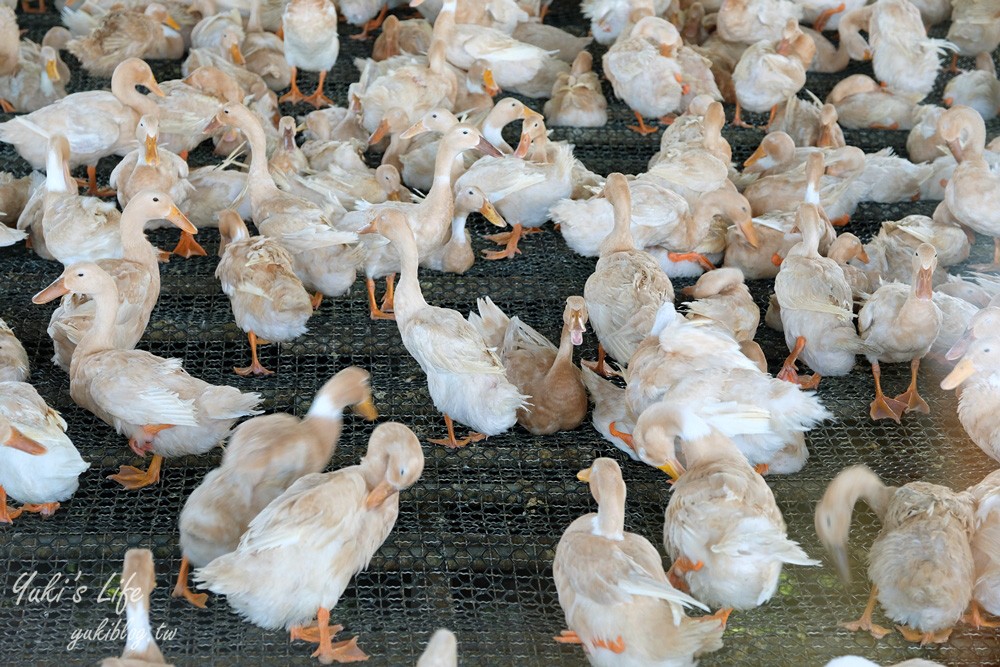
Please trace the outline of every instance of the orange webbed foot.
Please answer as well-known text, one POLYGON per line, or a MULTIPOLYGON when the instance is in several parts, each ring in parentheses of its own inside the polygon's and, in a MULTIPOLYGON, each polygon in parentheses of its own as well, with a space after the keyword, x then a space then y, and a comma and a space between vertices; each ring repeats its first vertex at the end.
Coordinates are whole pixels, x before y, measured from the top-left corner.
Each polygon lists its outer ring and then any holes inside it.
POLYGON ((593 641, 592 646, 595 648, 604 648, 616 654, 622 654, 625 650, 625 644, 623 639, 620 635, 614 640, 608 640, 598 639, 593 641))
POLYGON ((906 404, 899 401, 882 396, 877 396, 872 402, 870 406, 870 416, 872 420, 891 419, 900 424, 900 418, 906 408, 906 404))
POLYGON ((972 600, 970 612, 962 617, 962 622, 971 626, 977 629, 984 628, 995 628, 1000 627, 1000 621, 986 620, 983 616, 983 611, 982 607, 977 601, 972 600))
POLYGON ((4 503, 0 505, 0 524, 13 524, 14 519, 16 519, 22 514, 22 510, 19 508, 13 508, 4 503))
POLYGON ((731 606, 727 608, 722 608, 713 614, 700 617, 696 620, 703 621, 717 621, 721 622, 721 628, 725 630, 729 617, 734 610, 731 606))
POLYGON ((904 405, 904 412, 920 412, 926 414, 930 414, 930 407, 915 389, 913 390, 908 390, 895 398, 895 401, 904 405))
POLYGON ((861 631, 867 631, 876 639, 881 639, 891 633, 891 630, 872 622, 870 617, 866 618, 863 617, 856 621, 841 624, 841 627, 854 632, 861 631))
POLYGON ((647 126, 641 114, 637 112, 633 112, 638 122, 638 125, 628 125, 626 128, 641 135, 647 135, 658 132, 658 128, 647 126))
POLYGON ((485 440, 487 436, 481 433, 475 432, 470 432, 465 438, 455 439, 453 435, 449 438, 441 439, 429 439, 428 442, 435 444, 442 445, 449 448, 456 449, 464 447, 471 443, 478 442, 485 440))
POLYGON ((57 511, 60 506, 60 502, 50 502, 52 503, 34 504, 24 504, 20 509, 21 512, 37 513, 42 515, 44 517, 50 517, 57 511))
POLYGON ((234 372, 242 377, 247 377, 251 375, 266 376, 274 374, 274 371, 267 369, 260 364, 259 360, 255 360, 250 366, 244 367, 234 367, 234 372))
POLYGON ((187 232, 182 232, 179 241, 171 253, 185 258, 189 258, 195 256, 207 256, 207 252, 195 239, 193 235, 187 232))
POLYGON ((358 662, 368 660, 369 656, 360 649, 357 644, 357 636, 349 640, 335 643, 328 647, 322 644, 317 649, 311 656, 317 658, 321 664, 332 664, 333 662, 344 663, 358 662))
POLYGON ((897 625, 896 628, 907 641, 914 642, 919 642, 921 646, 933 643, 939 644, 947 642, 953 629, 949 628, 935 632, 921 632, 904 625, 897 625))
POLYGON ((552 637, 557 643, 572 644, 582 644, 583 642, 574 630, 562 630, 559 637, 552 637))

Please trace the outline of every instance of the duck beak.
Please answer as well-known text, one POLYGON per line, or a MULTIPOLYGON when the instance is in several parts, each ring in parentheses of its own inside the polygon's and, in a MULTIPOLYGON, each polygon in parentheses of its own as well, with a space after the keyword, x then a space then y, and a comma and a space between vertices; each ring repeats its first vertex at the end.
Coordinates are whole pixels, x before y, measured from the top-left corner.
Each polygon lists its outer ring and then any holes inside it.
POLYGON ((636 452, 632 435, 628 433, 620 431, 616 428, 616 422, 611 422, 609 425, 609 431, 611 435, 620 439, 634 452, 636 452))
POLYGON ((589 483, 590 479, 591 471, 591 467, 586 469, 582 470, 577 473, 577 479, 582 482, 589 483))
POLYGON ((409 139, 429 131, 422 119, 405 130, 398 136, 403 139, 409 139))
POLYGON ((940 383, 941 388, 945 390, 950 390, 954 389, 960 385, 973 375, 977 370, 974 364, 971 360, 964 358, 953 369, 940 383))
POLYGON ((374 133, 369 138, 369 145, 374 145, 380 142, 388 132, 389 128, 389 122, 384 118, 379 124, 374 133))
POLYGON ((181 27, 174 18, 168 15, 164 20, 164 24, 173 30, 179 32, 181 31, 181 27))
POLYGON ((481 137, 476 147, 479 151, 487 155, 495 157, 501 157, 504 155, 484 137, 481 137))
POLYGON ((679 74, 675 72, 674 77, 677 83, 681 85, 681 90, 683 95, 689 94, 690 90, 690 86, 684 82, 683 77, 679 74))
POLYGON ((245 59, 238 44, 235 43, 231 45, 230 50, 231 57, 233 62, 238 65, 245 65, 245 59))
POLYGON ((383 479, 368 495, 365 502, 366 509, 374 509, 378 507, 388 498, 399 492, 392 484, 383 479))
POLYGON ((926 300, 931 299, 933 289, 932 285, 933 273, 931 268, 922 267, 918 270, 916 282, 916 296, 921 299, 926 300))
POLYGON ((586 333, 586 326, 584 322, 582 314, 577 311, 574 311, 571 317, 570 335, 571 339, 571 343, 575 346, 581 345, 583 341, 583 334, 586 333))
POLYGON ((493 225, 501 228, 506 227, 507 224, 505 220, 498 212, 492 204, 487 200, 479 210, 480 213, 493 225))
POLYGON ((45 68, 47 77, 53 82, 59 82, 61 79, 58 70, 57 62, 54 60, 50 60, 46 62, 45 68))
POLYGON ((519 142, 513 154, 515 157, 524 159, 532 143, 531 137, 526 133, 522 132, 519 142))
POLYGON ((284 132, 282 137, 284 150, 289 151, 294 150, 296 146, 295 141, 295 134, 296 128, 292 127, 284 132))
POLYGON ((750 167, 755 164, 760 160, 767 156, 767 151, 763 146, 759 146, 751 156, 744 162, 743 167, 750 167))
POLYGON ((954 99, 951 97, 947 97, 942 100, 945 105, 946 106, 950 107, 954 104, 954 99))
POLYGON ((660 55, 667 58, 673 58, 675 55, 676 49, 675 45, 661 44, 658 48, 660 55))
POLYGON ((46 447, 36 441, 25 436, 17 429, 11 426, 11 434, 7 441, 2 444, 32 455, 40 455, 47 452, 46 447))
POLYGON ((866 264, 870 264, 870 258, 863 246, 859 251, 857 255, 857 259, 859 259, 862 263, 866 264))
POLYGON ((946 360, 953 361, 959 359, 964 355, 975 338, 974 333, 970 330, 963 334, 961 338, 955 342, 951 348, 947 352, 945 356, 946 360))
POLYGON ((154 76, 150 76, 148 80, 142 84, 149 90, 149 91, 156 95, 160 97, 164 97, 166 96, 163 90, 161 89, 156 80, 154 76))
POLYGON ((61 276, 46 288, 32 297, 32 302, 37 305, 48 303, 69 293, 71 291, 65 286, 64 278, 61 276))
POLYGON ((378 411, 374 404, 371 395, 363 401, 354 405, 352 408, 352 412, 353 412, 367 421, 373 421, 377 419, 379 415, 378 411))
POLYGON ((183 231, 192 234, 197 234, 198 230, 188 218, 174 205, 167 214, 166 219, 183 231))
POLYGON ((778 54, 783 56, 787 56, 791 53, 792 49, 791 41, 787 39, 782 39, 777 46, 776 50, 778 54))
POLYGON ((158 154, 157 138, 156 135, 151 135, 147 134, 144 144, 145 146, 145 163, 154 165, 159 163, 158 154))
POLYGON ((685 471, 681 464, 675 460, 672 460, 656 468, 669 475, 672 481, 676 482, 685 471))
POLYGON ((490 97, 494 97, 500 93, 501 91, 500 87, 496 84, 492 70, 488 68, 484 70, 482 78, 485 90, 490 97))
POLYGON ((400 201, 400 197, 399 192, 392 192, 387 195, 387 200, 390 201, 396 201, 396 202, 400 201))
POLYGON ((780 267, 784 259, 776 252, 771 256, 771 263, 775 266, 780 267))
POLYGON ((828 147, 832 147, 833 142, 832 135, 832 129, 830 126, 824 125, 821 130, 816 146, 820 148, 828 147))
POLYGON ((751 218, 747 216, 747 218, 737 223, 737 225, 749 244, 754 248, 759 248, 759 238, 751 218))

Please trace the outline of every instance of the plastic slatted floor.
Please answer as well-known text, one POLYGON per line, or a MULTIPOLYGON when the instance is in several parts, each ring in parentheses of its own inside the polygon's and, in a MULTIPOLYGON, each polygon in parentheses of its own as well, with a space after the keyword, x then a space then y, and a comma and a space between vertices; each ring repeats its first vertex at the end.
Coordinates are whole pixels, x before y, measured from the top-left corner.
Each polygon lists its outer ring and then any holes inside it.
MULTIPOLYGON (((574 518, 595 508, 589 492, 574 476, 597 455, 620 460, 628 486, 627 527, 659 544, 670 490, 662 473, 630 462, 585 424, 578 431, 537 438, 519 429, 456 452, 425 444, 426 466, 422 480, 402 497, 400 519, 387 542, 344 595, 333 615, 371 656, 370 665, 413 665, 434 628, 445 626, 459 634, 462 665, 585 665, 581 649, 551 641, 565 625, 551 577, 551 562, 561 533, 574 518)), ((167 462, 159 486, 128 493, 104 478, 124 463, 137 463, 122 437, 70 401, 67 376, 48 361, 53 350, 45 331, 51 308, 30 305, 30 297, 60 274, 59 265, 38 259, 20 246, 0 249, 0 316, 12 325, 33 360, 32 384, 69 422, 69 435, 92 466, 82 477, 79 492, 50 519, 29 516, 0 531, 0 665, 88 665, 122 650, 123 636, 109 636, 119 618, 112 602, 99 600, 103 584, 119 572, 125 549, 146 546, 155 552, 159 585, 152 598, 152 620, 170 635, 160 646, 177 665, 311 665, 309 646, 240 621, 219 598, 200 611, 169 597, 180 559, 176 523, 185 498, 219 460, 221 452, 167 462)), ((165 357, 178 357, 196 377, 263 393, 266 410, 304 414, 316 389, 337 370, 353 364, 370 370, 381 419, 403 421, 423 439, 442 436, 443 422, 429 400, 423 374, 403 348, 394 323, 369 320, 361 281, 342 299, 326 300, 309 323, 310 333, 287 345, 263 347, 262 362, 278 374, 264 379, 240 379, 231 370, 249 357, 245 339, 213 274, 216 262, 213 256, 164 264, 162 294, 140 347, 165 357)), ((830 479, 845 466, 864 462, 893 485, 923 479, 964 489, 996 466, 972 444, 957 421, 955 397, 935 387, 943 372, 928 365, 921 373, 931 416, 907 416, 902 425, 870 422, 866 411, 874 387, 863 364, 849 377, 824 379, 818 392, 835 418, 809 434, 810 461, 797 476, 768 478, 794 538, 814 557, 824 556, 811 525, 814 506, 830 479)), ((881 641, 837 628, 860 613, 866 600, 865 555, 879 528, 873 514, 859 505, 850 552, 856 583, 842 585, 831 567, 786 568, 778 593, 764 608, 731 616, 722 650, 702 660, 703 665, 821 665, 833 657, 854 652, 886 664, 918 656, 954 666, 1000 663, 996 631, 959 628, 945 646, 920 648, 894 634, 881 641)), ((565 297, 579 293, 595 262, 574 255, 550 228, 523 241, 524 254, 509 262, 479 262, 463 277, 423 272, 421 279, 427 301, 466 313, 483 294, 555 339, 565 297)), ((575 142, 578 156, 595 171, 639 173, 658 146, 658 136, 641 137, 624 129, 633 116, 605 87, 611 106, 608 126, 594 130, 556 130, 554 137, 575 142)), ((348 84, 358 77, 352 59, 366 54, 372 44, 345 39, 357 29, 341 26, 341 58, 327 82, 327 93, 343 105, 348 84)), ((855 215, 849 228, 867 240, 881 221, 934 210, 934 201, 887 206, 866 204, 855 215)), ((372 426, 348 417, 332 468, 351 465, 362 455, 372 426)), ((890 145, 905 156, 905 131, 847 131, 848 142, 871 151, 890 145)), ((581 35, 588 30, 574 3, 555 0, 551 21, 581 35)), ((736 161, 744 160, 761 140, 761 131, 726 129, 736 161)), ((758 337, 774 371, 786 353, 781 337, 762 326, 758 337)), ((20 17, 30 37, 38 40, 58 16, 20 17)), ((30 168, 5 145, 0 145, 0 168, 22 175, 30 168)), ((886 391, 901 391, 908 379, 906 366, 884 368, 886 391)), ((843 74, 811 76, 808 87, 822 99, 843 74)), ((74 68, 73 91, 108 86, 74 68)), ((179 76, 179 63, 152 63, 160 80, 179 76)), ((218 244, 215 229, 198 236, 212 256, 218 244)), ((471 223, 477 252, 487 225, 477 218, 471 223)), ((760 305, 765 306, 770 283, 750 285, 760 305)), ((985 261, 991 247, 981 238, 971 260, 985 261)), ((597 341, 589 334, 581 351, 584 358, 593 358, 597 341)), ((194 166, 214 159, 204 147, 191 155, 194 166)), ((175 236, 157 231, 152 241, 169 248, 175 236)), ((605 49, 593 46, 597 67, 605 49)), ((939 101, 944 75, 931 99, 939 101)), ((996 121, 989 124, 989 137, 1000 129, 996 121)), ((101 163, 105 178, 115 163, 101 163)))

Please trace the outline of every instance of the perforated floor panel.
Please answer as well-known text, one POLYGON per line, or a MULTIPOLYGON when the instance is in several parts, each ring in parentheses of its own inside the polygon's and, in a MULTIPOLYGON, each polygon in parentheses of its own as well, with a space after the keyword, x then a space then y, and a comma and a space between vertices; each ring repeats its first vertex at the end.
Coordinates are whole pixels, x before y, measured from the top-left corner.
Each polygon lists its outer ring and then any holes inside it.
MULTIPOLYGON (((370 665, 413 665, 433 629, 444 626, 458 633, 461 665, 543 666, 586 664, 581 649, 551 641, 565 626, 552 580, 551 563, 560 534, 573 519, 595 508, 587 488, 574 475, 598 455, 620 461, 628 485, 627 528, 659 544, 670 490, 661 472, 631 462, 597 435, 587 422, 578 431, 537 438, 520 429, 455 452, 425 443, 426 467, 421 481, 402 496, 399 522, 366 571, 355 578, 332 615, 371 657, 370 665)), ((113 602, 99 600, 102 586, 119 571, 127 547, 153 549, 159 586, 152 597, 152 617, 164 654, 176 665, 312 665, 309 645, 241 621, 219 597, 201 611, 169 597, 180 559, 176 520, 186 498, 222 453, 167 461, 160 485, 127 493, 105 478, 124 463, 138 464, 122 437, 70 400, 67 376, 49 362, 53 348, 45 332, 51 308, 30 305, 30 297, 60 274, 59 264, 40 260, 21 245, 0 249, 0 316, 13 326, 32 359, 32 383, 69 424, 69 435, 92 467, 82 477, 79 492, 49 519, 28 515, 0 532, 0 665, 89 665, 120 652, 124 643, 113 602)), ((249 357, 245 339, 213 274, 217 259, 212 256, 164 264, 162 294, 140 347, 163 357, 178 357, 195 377, 263 393, 266 410, 304 414, 316 389, 332 374, 350 364, 370 370, 381 419, 407 423, 423 439, 442 436, 443 422, 429 400, 423 373, 403 348, 394 323, 369 320, 362 281, 345 298, 327 299, 309 323, 309 333, 288 345, 263 347, 261 362, 278 373, 265 379, 240 379, 231 370, 249 357)), ((768 476, 792 536, 814 557, 825 556, 812 528, 813 507, 831 478, 845 466, 864 462, 891 484, 923 479, 963 489, 996 467, 967 437, 957 420, 955 397, 936 388, 943 371, 928 364, 921 372, 922 388, 932 409, 931 416, 907 415, 902 424, 874 423, 866 415, 874 386, 861 363, 851 377, 824 379, 818 393, 836 417, 807 436, 811 457, 803 472, 789 477, 768 476)), ((859 507, 850 549, 855 584, 843 586, 828 562, 817 568, 786 567, 778 593, 765 607, 731 616, 722 650, 703 659, 702 665, 821 665, 838 654, 862 654, 884 665, 921 656, 956 667, 1000 663, 999 631, 959 628, 945 646, 919 648, 895 633, 881 641, 837 627, 860 614, 866 600, 865 555, 879 528, 873 513, 859 507)), ((463 277, 425 272, 420 277, 427 302, 467 312, 483 294, 555 339, 565 297, 581 292, 595 261, 575 256, 551 227, 523 241, 523 254, 511 261, 478 263, 463 277)), ((577 155, 594 171, 640 173, 659 144, 658 136, 641 137, 624 129, 633 116, 605 87, 612 109, 607 127, 594 130, 555 130, 554 138, 575 142, 577 155)), ((345 39, 357 29, 341 26, 341 58, 327 82, 327 94, 343 105, 348 84, 357 78, 352 57, 366 55, 372 44, 345 39)), ((934 201, 895 205, 862 205, 849 227, 867 241, 881 221, 934 210, 934 201)), ((348 417, 332 468, 353 464, 362 455, 372 426, 348 417)), ((889 145, 905 156, 905 131, 846 131, 848 142, 869 151, 889 145)), ((588 30, 573 1, 555 0, 551 21, 581 35, 588 30)), ((725 129, 737 162, 746 158, 761 140, 761 131, 725 129)), ((762 326, 758 337, 775 372, 786 352, 781 337, 762 326)), ((885 366, 883 380, 888 392, 901 391, 909 378, 907 366, 885 366)), ((30 169, 7 145, 0 145, 0 168, 22 175, 30 169)), ((38 40, 58 16, 20 17, 29 37, 38 40)), ((808 87, 822 99, 844 74, 810 76, 808 87)), ((73 91, 108 86, 74 68, 73 91)), ((152 63, 160 80, 179 76, 178 63, 152 63)), ((981 238, 970 261, 986 261, 992 246, 981 238)), ((487 226, 477 217, 471 225, 477 253, 487 226)), ((206 229, 198 237, 213 256, 218 233, 206 229)), ((770 283, 750 286, 759 304, 765 306, 770 283)), ((581 357, 593 359, 597 341, 588 334, 581 357)), ((153 242, 171 248, 175 235, 156 231, 153 242)), ((191 156, 193 166, 213 160, 204 147, 191 156)), ((105 178, 115 163, 106 159, 101 171, 105 178)), ((995 137, 1000 126, 993 120, 987 134, 995 137)), ((597 68, 604 49, 593 46, 597 68)), ((939 100, 945 74, 931 100, 939 100)))

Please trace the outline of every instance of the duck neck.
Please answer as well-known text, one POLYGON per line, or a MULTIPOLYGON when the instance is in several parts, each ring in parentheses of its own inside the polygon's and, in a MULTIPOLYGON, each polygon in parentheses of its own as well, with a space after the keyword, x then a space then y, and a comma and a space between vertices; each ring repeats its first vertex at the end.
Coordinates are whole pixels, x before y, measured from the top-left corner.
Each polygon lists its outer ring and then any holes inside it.
POLYGON ((276 186, 270 173, 267 155, 267 145, 266 136, 261 125, 255 118, 250 118, 248 122, 239 124, 239 128, 246 136, 251 152, 248 180, 252 208, 256 210, 272 197, 276 196, 281 193, 276 186))
POLYGON ((608 255, 618 252, 630 251, 635 249, 634 241, 630 230, 631 220, 631 215, 630 206, 622 205, 614 206, 614 226, 612 231, 602 243, 600 249, 600 256, 608 255))
POLYGON ((137 657, 145 655, 153 650, 157 650, 147 609, 143 601, 130 601, 126 606, 126 643, 124 656, 137 657))
POLYGON ((451 230, 451 237, 454 242, 464 244, 466 240, 466 228, 468 213, 457 213, 452 217, 451 230))
POLYGON ((594 533, 611 540, 620 541, 624 539, 624 496, 617 494, 610 498, 604 498, 600 501, 595 521, 594 533))
POLYGON ((572 364, 572 359, 574 346, 572 343, 570 326, 564 322, 561 333, 559 345, 555 359, 550 370, 568 364, 572 364))
POLYGON ((40 74, 40 81, 39 86, 40 90, 45 97, 48 98, 52 97, 55 93, 55 88, 53 82, 49 77, 44 67, 43 67, 40 74))
POLYGON ((157 115, 159 110, 157 105, 145 95, 139 92, 136 88, 137 83, 130 77, 123 74, 117 76, 113 76, 111 86, 112 94, 123 104, 133 109, 140 115, 157 115))
POLYGON ((158 258, 155 250, 144 234, 144 228, 146 221, 146 217, 136 211, 126 207, 121 216, 120 223, 120 232, 123 250, 123 259, 143 265, 151 270, 151 274, 158 290, 159 281, 158 258))
POLYGON ((423 210, 442 211, 440 220, 451 220, 454 213, 453 180, 452 173, 454 164, 461 152, 441 144, 436 157, 432 186, 428 192, 421 206, 423 210))
POLYGON ((396 290, 395 310, 397 323, 404 322, 414 311, 427 306, 420 287, 418 275, 418 253, 416 244, 411 234, 402 233, 392 240, 400 257, 400 277, 396 290))
POLYGON ((456 0, 445 0, 433 25, 432 36, 432 40, 445 40, 445 44, 451 36, 456 24, 456 15, 457 4, 456 0))
POLYGON ((494 146, 500 151, 505 154, 513 154, 513 149, 504 139, 502 135, 503 128, 512 121, 505 119, 494 119, 492 115, 488 115, 481 125, 481 134, 494 146))
POLYGON ((65 163, 60 154, 55 150, 50 148, 47 154, 46 163, 46 192, 63 193, 71 191, 66 175, 66 171, 65 163))
POLYGON ((109 277, 109 284, 104 288, 90 295, 95 304, 95 313, 91 327, 83 336, 72 356, 71 366, 76 366, 81 359, 93 353, 114 348, 114 330, 119 305, 117 293, 109 277))

